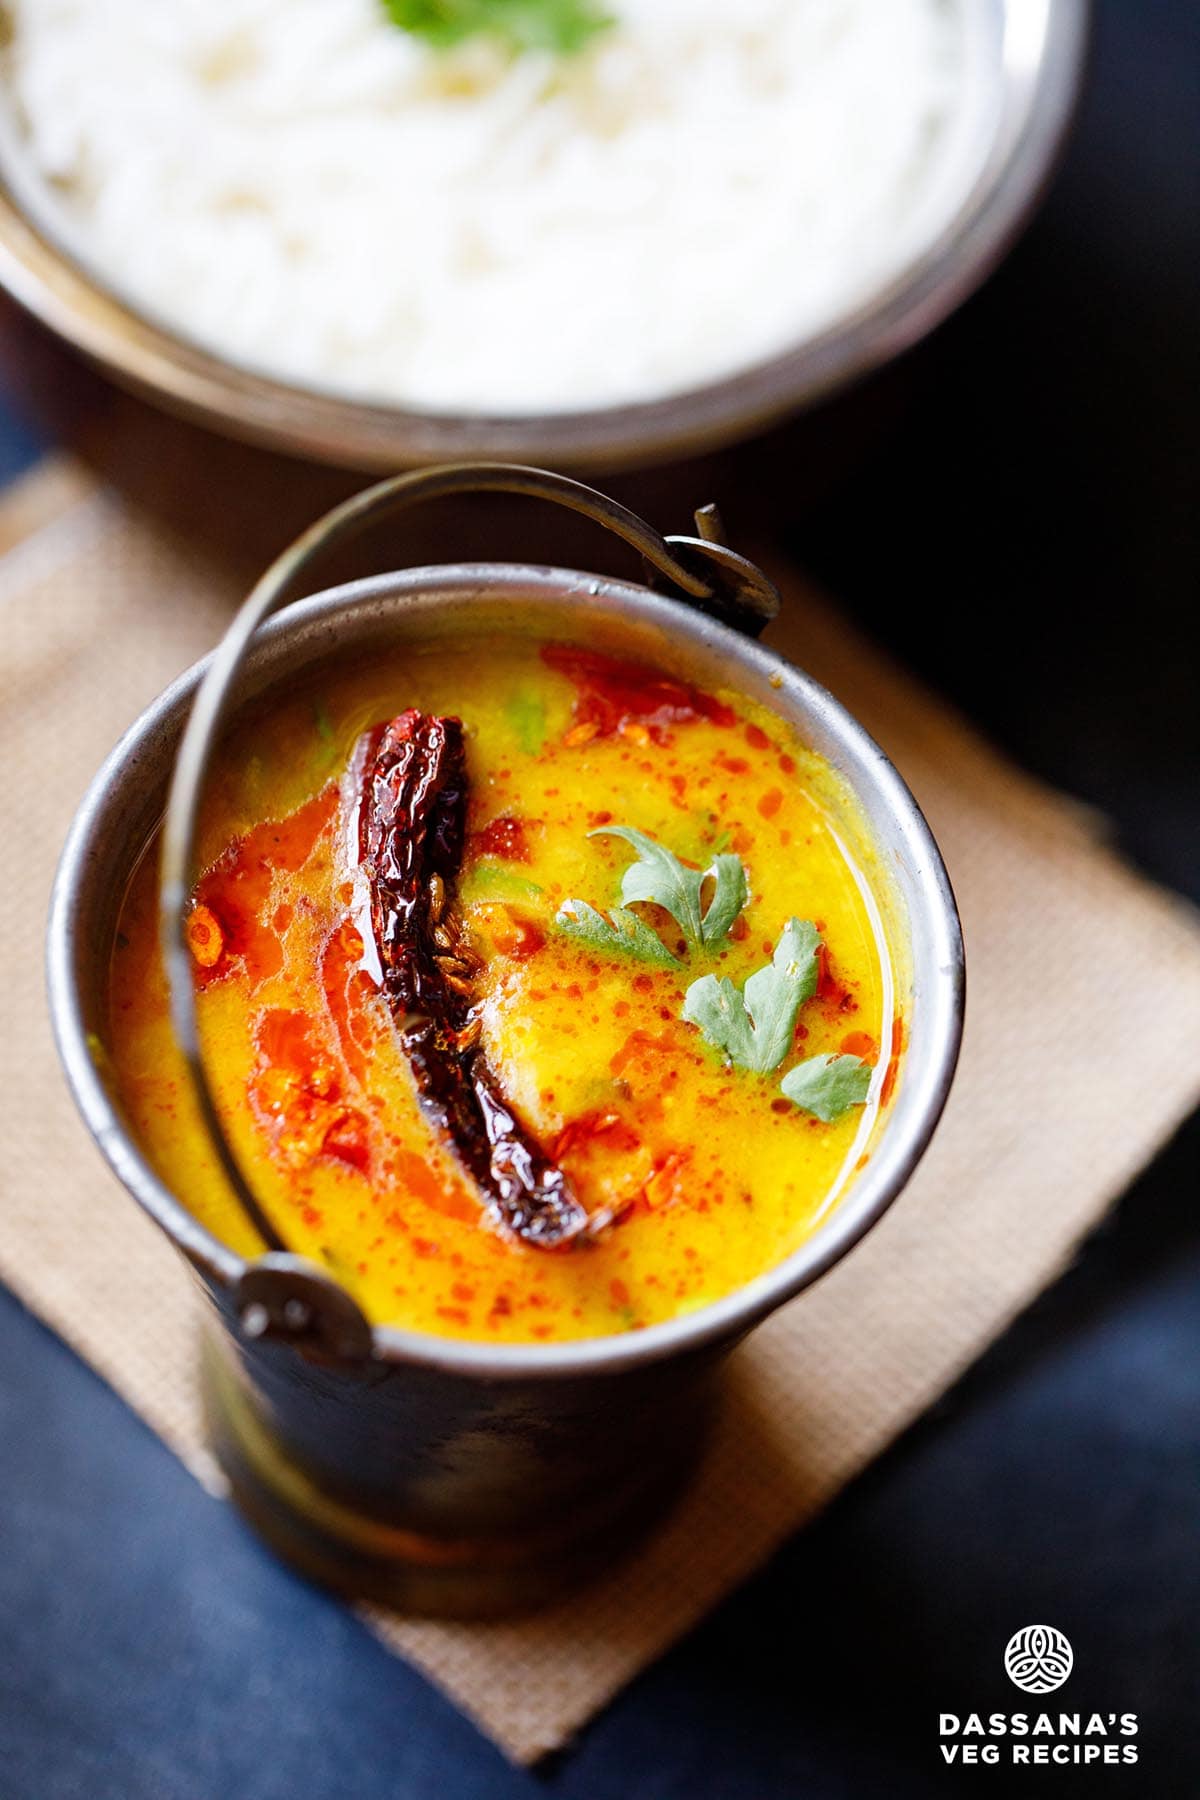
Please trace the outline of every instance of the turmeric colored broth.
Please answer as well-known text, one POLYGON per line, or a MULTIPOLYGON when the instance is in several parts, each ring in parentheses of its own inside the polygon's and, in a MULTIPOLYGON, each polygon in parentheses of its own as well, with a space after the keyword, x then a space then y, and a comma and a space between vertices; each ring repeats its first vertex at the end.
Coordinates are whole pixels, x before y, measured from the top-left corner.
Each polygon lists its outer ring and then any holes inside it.
MULTIPOLYGON (((512 641, 342 669, 240 724, 222 753, 202 824, 198 908, 191 918, 201 1025, 222 1113, 266 1208, 290 1246, 334 1271, 373 1320, 440 1335, 499 1343, 578 1339, 665 1321, 735 1290, 794 1251, 854 1177, 891 1087, 900 1035, 882 923, 888 891, 857 804, 833 770, 772 714, 725 692, 700 697, 581 653, 512 641), (620 1217, 595 1243, 555 1252, 528 1247, 485 1227, 474 1185, 424 1115, 389 1013, 366 968, 352 903, 339 784, 360 732, 407 707, 461 716, 466 727, 472 801, 459 901, 475 948, 482 956, 482 1042, 506 1093, 592 1212, 610 1206, 620 1217), (749 872, 751 900, 727 940, 668 969, 597 951, 558 930, 554 914, 569 896, 608 911, 633 853, 622 840, 587 835, 608 822, 638 827, 699 868, 718 850, 736 850, 749 872), (770 954, 789 916, 815 921, 825 942, 818 991, 800 1010, 794 1054, 770 1077, 730 1067, 679 1014, 687 984, 709 970, 742 983, 770 954), (842 1050, 877 1066, 868 1103, 828 1125, 781 1099, 778 1081, 797 1056, 842 1050)), ((156 935, 156 855, 146 854, 125 898, 111 969, 112 1056, 127 1111, 153 1165, 199 1220, 239 1253, 260 1251, 207 1146, 171 1034, 156 935)))

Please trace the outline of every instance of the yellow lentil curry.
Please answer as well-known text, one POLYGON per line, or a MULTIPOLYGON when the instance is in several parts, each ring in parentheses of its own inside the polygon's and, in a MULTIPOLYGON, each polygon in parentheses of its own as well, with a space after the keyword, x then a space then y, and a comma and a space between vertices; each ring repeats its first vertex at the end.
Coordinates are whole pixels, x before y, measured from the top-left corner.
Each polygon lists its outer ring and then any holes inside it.
MULTIPOLYGON (((512 642, 342 668, 239 722, 222 751, 201 827, 201 875, 189 920, 201 1029, 222 1115, 265 1209, 290 1247, 330 1269, 375 1322, 481 1342, 542 1342, 604 1335, 669 1320, 735 1290, 794 1251, 851 1182, 894 1084, 902 1038, 883 923, 887 888, 857 804, 840 777, 770 712, 729 692, 701 693, 655 670, 561 645, 512 642), (458 754, 419 855, 404 836, 433 788, 433 750, 458 754)), ((111 965, 112 1054, 123 1102, 151 1162, 197 1218, 237 1252, 262 1249, 226 1186, 203 1134, 171 1031, 156 935, 156 855, 150 847, 125 898, 111 965)))

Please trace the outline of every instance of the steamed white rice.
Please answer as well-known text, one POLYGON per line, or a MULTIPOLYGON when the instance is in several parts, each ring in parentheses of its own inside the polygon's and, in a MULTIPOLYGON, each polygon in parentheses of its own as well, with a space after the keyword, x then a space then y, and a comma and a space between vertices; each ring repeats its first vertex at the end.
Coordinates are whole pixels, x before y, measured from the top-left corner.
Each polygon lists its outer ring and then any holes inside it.
POLYGON ((436 410, 527 414, 662 397, 725 376, 820 330, 891 277, 936 227, 959 144, 964 48, 961 8, 944 0, 609 0, 620 25, 574 62, 530 54, 511 62, 480 42, 444 57, 389 24, 377 0, 12 0, 8 81, 25 150, 88 263, 142 308, 234 360, 313 386, 436 410))

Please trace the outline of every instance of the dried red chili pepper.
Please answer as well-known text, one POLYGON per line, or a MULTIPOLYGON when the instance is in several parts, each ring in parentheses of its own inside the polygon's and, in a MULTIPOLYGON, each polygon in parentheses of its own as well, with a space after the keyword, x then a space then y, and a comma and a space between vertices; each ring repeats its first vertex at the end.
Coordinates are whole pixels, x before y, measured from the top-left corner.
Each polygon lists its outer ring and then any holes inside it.
POLYGON ((472 1005, 479 960, 467 942, 453 902, 463 852, 468 785, 461 720, 412 710, 365 735, 356 752, 354 768, 360 779, 356 853, 370 894, 371 920, 384 990, 427 1113, 450 1138, 501 1225, 526 1243, 547 1249, 566 1245, 586 1230, 590 1221, 563 1171, 546 1155, 504 1096, 480 1046, 472 1005))

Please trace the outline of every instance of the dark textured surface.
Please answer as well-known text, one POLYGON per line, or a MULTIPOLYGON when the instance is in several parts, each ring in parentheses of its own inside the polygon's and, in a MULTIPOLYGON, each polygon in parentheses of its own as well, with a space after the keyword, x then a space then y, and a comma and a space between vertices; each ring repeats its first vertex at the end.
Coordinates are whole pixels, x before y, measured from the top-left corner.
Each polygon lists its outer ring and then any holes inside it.
MULTIPOLYGON (((2 1800, 212 1800, 560 1796, 562 1800, 898 1800, 950 1793, 1134 1794, 1148 1800, 1200 1794, 1200 1126, 1194 1123, 1137 1185, 1077 1265, 929 1417, 750 1585, 621 1698, 574 1749, 536 1776, 514 1771, 411 1671, 385 1654, 345 1613, 274 1565, 86 1368, 7 1297, 0 1299, 0 1788, 2 1800), (1043 1619, 1068 1632, 1077 1658, 1065 1706, 1141 1713, 1141 1762, 1134 1770, 940 1771, 937 1712, 1018 1707, 1000 1664, 1004 1641, 1017 1626, 1043 1619)), ((1200 270, 1200 11, 1188 0, 1100 0, 1092 79, 1070 156, 1042 216, 1000 274, 913 362, 910 405, 857 476, 807 518, 794 547, 865 620, 1028 766, 1107 811, 1126 850, 1159 878, 1200 899, 1200 708, 1196 707, 1197 311, 1200 270)), ((12 421, 0 440, 0 475, 31 456, 34 442, 12 421)), ((1030 907, 1029 979, 1037 973, 1036 907, 1030 907)))

